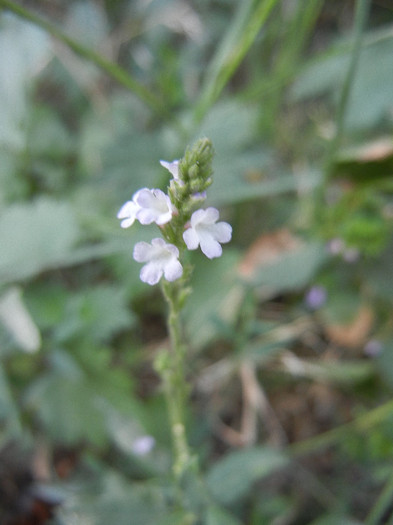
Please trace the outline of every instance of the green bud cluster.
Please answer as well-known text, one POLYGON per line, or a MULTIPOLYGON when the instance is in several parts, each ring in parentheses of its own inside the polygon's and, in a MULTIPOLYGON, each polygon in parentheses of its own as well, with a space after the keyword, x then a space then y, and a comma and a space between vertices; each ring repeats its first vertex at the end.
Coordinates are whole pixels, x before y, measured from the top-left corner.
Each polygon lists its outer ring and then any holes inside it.
POLYGON ((211 141, 206 138, 202 138, 186 150, 184 156, 179 162, 179 180, 172 180, 168 189, 168 194, 171 201, 177 209, 177 214, 172 218, 171 223, 163 228, 164 235, 168 241, 173 243, 179 248, 185 247, 182 235, 184 231, 185 224, 189 221, 193 211, 200 205, 199 195, 204 193, 211 184, 213 171, 212 166, 214 151, 211 141))

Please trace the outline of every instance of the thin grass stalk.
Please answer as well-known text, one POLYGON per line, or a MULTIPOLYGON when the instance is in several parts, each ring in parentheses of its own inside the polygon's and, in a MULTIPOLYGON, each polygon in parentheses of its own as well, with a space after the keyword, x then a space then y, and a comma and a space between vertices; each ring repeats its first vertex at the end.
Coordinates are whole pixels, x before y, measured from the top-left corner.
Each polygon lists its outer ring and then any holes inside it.
POLYGON ((369 411, 350 422, 316 436, 289 446, 288 453, 293 457, 297 457, 309 454, 319 450, 338 443, 347 437, 349 433, 364 433, 374 428, 379 424, 383 423, 385 420, 393 415, 393 401, 391 400, 376 408, 369 411))
POLYGON ((349 100, 355 79, 361 51, 364 34, 368 18, 371 2, 371 0, 357 0, 355 8, 354 25, 354 34, 349 66, 342 86, 336 116, 336 124, 335 133, 327 153, 327 158, 325 166, 325 182, 330 177, 332 169, 338 150, 341 145, 345 130, 345 122, 349 100))
POLYGON ((10 0, 0 0, 0 8, 7 10, 41 28, 53 37, 64 44, 69 48, 77 55, 87 60, 95 65, 109 76, 135 95, 150 108, 153 113, 162 118, 168 121, 174 121, 173 115, 168 111, 160 100, 144 86, 125 70, 117 64, 105 58, 98 53, 76 41, 55 26, 50 22, 33 13, 24 7, 10 0))
MULTIPOLYGON (((378 525, 385 514, 388 510, 392 503, 393 499, 393 473, 388 479, 382 492, 364 522, 365 525, 378 525)), ((388 522, 391 523, 392 521, 388 522)))
POLYGON ((260 0, 256 2, 253 0, 246 2, 241 2, 233 22, 229 27, 222 40, 217 52, 210 63, 200 97, 196 104, 194 114, 194 119, 197 123, 203 120, 204 117, 221 93, 240 65, 243 59, 258 35, 261 29, 278 0, 260 0))

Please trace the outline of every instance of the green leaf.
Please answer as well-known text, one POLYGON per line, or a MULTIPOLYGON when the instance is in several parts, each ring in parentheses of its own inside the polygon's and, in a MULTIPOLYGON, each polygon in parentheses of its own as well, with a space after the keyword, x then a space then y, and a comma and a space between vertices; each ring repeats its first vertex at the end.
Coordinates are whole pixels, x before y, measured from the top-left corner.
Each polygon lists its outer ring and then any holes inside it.
MULTIPOLYGON (((393 69, 390 64, 393 50, 393 37, 380 31, 368 34, 367 45, 363 47, 360 55, 357 73, 353 83, 346 119, 346 125, 353 129, 373 127, 386 118, 391 110, 391 86, 393 82, 393 69)), ((293 98, 297 100, 319 96, 324 93, 329 92, 335 93, 340 88, 348 66, 350 48, 342 46, 333 46, 329 52, 315 61, 301 73, 293 88, 293 98)))
POLYGON ((230 453, 213 466, 207 475, 207 484, 213 495, 220 503, 227 504, 236 502, 243 498, 250 489, 253 483, 271 474, 287 465, 288 461, 287 457, 281 452, 275 449, 267 447, 256 447, 235 451, 230 453))
POLYGON ((248 282, 254 286, 262 286, 275 293, 280 292, 299 289, 307 285, 311 280, 327 257, 326 251, 320 243, 310 243, 303 245, 289 253, 282 254, 274 263, 262 265, 253 278, 248 282))
POLYGON ((224 256, 213 260, 208 260, 204 257, 196 255, 197 262, 192 280, 193 292, 187 301, 185 309, 186 328, 189 339, 194 346, 199 348, 213 338, 221 331, 217 318, 227 322, 232 321, 236 315, 238 308, 243 296, 243 287, 237 283, 235 270, 239 257, 239 253, 224 247, 224 256))
MULTIPOLYGON (((92 482, 86 484, 84 488, 72 491, 65 507, 59 511, 59 515, 66 523, 70 523, 102 525, 114 524, 119 525, 134 525, 161 524, 167 510, 165 504, 163 491, 155 485, 146 483, 129 483, 125 478, 107 469, 103 474, 97 476, 91 491, 92 482)), ((174 520, 171 524, 179 523, 174 520)))
POLYGON ((95 286, 70 296, 65 311, 65 317, 55 333, 57 340, 62 341, 76 337, 83 337, 95 341, 104 341, 109 339, 112 335, 121 330, 132 326, 134 319, 127 305, 124 291, 121 287, 113 285, 97 285, 95 286))
MULTIPOLYGON (((257 131, 257 122, 258 114, 252 106, 245 105, 234 99, 229 99, 217 105, 211 109, 201 128, 201 134, 210 138, 214 144, 215 154, 213 162, 214 176, 212 185, 209 189, 208 200, 216 205, 231 204, 294 191, 298 188, 298 179, 289 172, 277 167, 273 152, 266 147, 259 145, 255 148, 255 138, 257 131)), ((302 183, 311 188, 318 184, 320 174, 311 171, 302 175, 302 183)))
POLYGON ((9 383, 4 369, 0 363, 0 423, 2 432, 8 437, 18 437, 22 435, 22 427, 17 406, 13 399, 9 383))
POLYGON ((206 521, 206 525, 241 525, 241 522, 236 518, 220 507, 211 505, 207 510, 206 521))
POLYGON ((70 373, 62 374, 51 372, 37 380, 28 391, 25 399, 27 404, 37 415, 39 419, 45 426, 47 432, 57 441, 70 445, 74 445, 86 440, 99 446, 104 445, 107 439, 107 433, 106 424, 97 394, 83 377, 77 378, 70 373))
POLYGON ((35 72, 49 53, 49 39, 43 31, 31 24, 24 23, 12 16, 2 14, 1 18, 0 45, 0 78, 4 80, 0 84, 0 130, 0 142, 17 149, 23 148, 25 144, 25 135, 23 121, 26 115, 28 105, 27 94, 27 88, 35 72))
POLYGON ((78 238, 78 227, 72 210, 66 202, 60 202, 47 198, 41 198, 31 203, 23 204, 16 204, 6 209, 0 217, 0 282, 7 282, 27 278, 45 270, 58 266, 69 257, 69 253, 78 238))

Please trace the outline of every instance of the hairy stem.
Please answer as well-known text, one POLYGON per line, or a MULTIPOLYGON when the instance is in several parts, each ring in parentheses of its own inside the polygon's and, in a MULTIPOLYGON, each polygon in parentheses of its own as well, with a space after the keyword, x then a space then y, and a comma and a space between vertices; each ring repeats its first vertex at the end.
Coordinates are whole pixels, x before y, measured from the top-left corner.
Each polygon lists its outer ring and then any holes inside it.
POLYGON ((182 341, 180 313, 181 307, 180 301, 181 287, 165 281, 162 287, 164 295, 169 307, 168 322, 168 328, 171 345, 169 358, 162 371, 166 393, 169 414, 170 416, 174 455, 173 470, 176 477, 179 481, 194 463, 187 441, 185 417, 185 408, 189 394, 188 386, 186 382, 184 365, 185 351, 185 347, 182 341))

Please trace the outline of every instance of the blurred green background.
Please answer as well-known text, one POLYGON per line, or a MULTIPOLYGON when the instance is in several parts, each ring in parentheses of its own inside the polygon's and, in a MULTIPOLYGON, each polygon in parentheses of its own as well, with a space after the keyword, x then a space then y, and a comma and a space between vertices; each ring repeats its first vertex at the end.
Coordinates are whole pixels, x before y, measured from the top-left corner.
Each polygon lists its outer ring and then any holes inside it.
POLYGON ((162 389, 152 362, 167 342, 166 307, 158 288, 142 284, 131 250, 136 241, 155 236, 154 227, 121 230, 116 211, 141 187, 166 189, 168 174, 158 161, 180 158, 188 144, 206 135, 215 146, 214 179, 206 204, 219 207, 222 218, 232 224, 234 235, 221 258, 209 261, 194 252, 193 292, 184 311, 184 331, 189 342, 187 370, 192 391, 188 415, 190 443, 198 453, 210 499, 201 512, 197 493, 191 489, 185 506, 199 513, 201 525, 393 524, 393 264, 392 220, 393 216, 393 4, 388 0, 199 0, 29 0, 16 2, 0 0, 0 521, 2 525, 40 524, 73 525, 177 525, 190 523, 185 512, 172 507, 170 435, 162 389))

